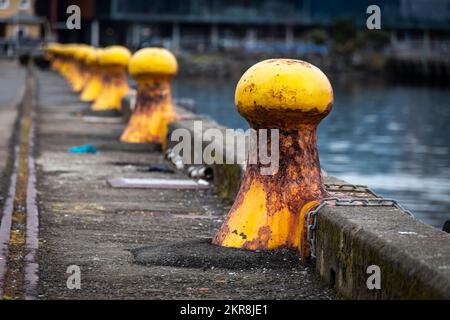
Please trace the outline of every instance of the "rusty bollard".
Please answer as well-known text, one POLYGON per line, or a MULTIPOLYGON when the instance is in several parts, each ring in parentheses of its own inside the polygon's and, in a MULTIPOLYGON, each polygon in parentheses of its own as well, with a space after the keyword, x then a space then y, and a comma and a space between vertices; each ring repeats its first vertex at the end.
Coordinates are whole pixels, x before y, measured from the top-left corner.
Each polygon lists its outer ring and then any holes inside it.
POLYGON ((63 70, 67 62, 66 63, 67 58, 64 54, 64 45, 58 43, 54 43, 54 44, 49 45, 47 49, 49 59, 51 64, 50 65, 52 70, 57 71, 62 77, 63 75, 63 70))
POLYGON ((92 110, 96 111, 105 110, 120 110, 121 104, 121 100, 128 91, 129 89, 126 69, 130 60, 131 54, 127 48, 120 46, 112 46, 104 49, 99 53, 98 59, 98 63, 101 70, 101 90, 95 101, 92 105, 92 110))
POLYGON ((178 67, 176 59, 172 53, 165 49, 159 48, 145 48, 136 52, 131 59, 129 67, 129 72, 138 84, 136 105, 127 127, 121 137, 121 141, 131 143, 159 143, 164 144, 168 123, 174 119, 175 115, 174 109, 172 103, 170 81, 177 72, 178 67))
POLYGON ((45 48, 44 52, 47 60, 49 61, 51 71, 52 70, 57 71, 57 67, 59 62, 59 58, 58 54, 59 44, 57 43, 49 43, 45 48))
POLYGON ((83 45, 74 44, 66 46, 66 54, 68 58, 67 63, 67 67, 65 70, 65 74, 71 87, 73 92, 77 92, 77 89, 80 83, 80 78, 81 78, 79 70, 79 62, 77 56, 83 49, 83 45))
POLYGON ((75 50, 75 46, 73 45, 65 45, 60 48, 60 53, 62 60, 62 62, 60 68, 60 73, 66 80, 69 84, 70 85, 72 85, 73 80, 74 64, 74 60, 73 55, 75 50))
POLYGON ((85 64, 85 58, 88 53, 94 49, 90 46, 86 45, 78 45, 75 50, 74 55, 74 64, 75 78, 73 82, 73 92, 79 92, 83 89, 87 82, 88 76, 88 70, 85 64))
POLYGON ((58 44, 53 47, 52 48, 53 56, 54 56, 53 60, 52 69, 58 72, 59 72, 60 75, 62 75, 62 70, 65 62, 65 58, 63 54, 63 46, 59 44, 58 44))
POLYGON ((84 62, 89 74, 86 84, 83 89, 80 95, 80 100, 85 102, 89 102, 93 101, 97 98, 100 93, 101 89, 101 73, 98 64, 98 53, 103 49, 98 49, 92 48, 92 50, 87 53, 84 59, 84 62))
POLYGON ((52 43, 47 46, 47 54, 50 61, 51 69, 56 71, 70 83, 71 79, 73 64, 73 54, 75 49, 74 45, 66 44, 52 43))
POLYGON ((254 250, 265 250, 285 247, 299 249, 306 257, 310 246, 305 242, 306 225, 305 216, 310 209, 318 204, 318 200, 325 198, 327 194, 322 180, 317 147, 317 125, 330 112, 333 101, 333 92, 329 80, 318 68, 304 61, 285 59, 270 59, 258 63, 247 70, 238 83, 235 95, 235 102, 238 111, 248 122, 253 129, 279 129, 279 169, 272 175, 261 175, 260 170, 262 166, 258 159, 257 164, 249 164, 236 199, 226 219, 212 241, 216 245, 254 250))

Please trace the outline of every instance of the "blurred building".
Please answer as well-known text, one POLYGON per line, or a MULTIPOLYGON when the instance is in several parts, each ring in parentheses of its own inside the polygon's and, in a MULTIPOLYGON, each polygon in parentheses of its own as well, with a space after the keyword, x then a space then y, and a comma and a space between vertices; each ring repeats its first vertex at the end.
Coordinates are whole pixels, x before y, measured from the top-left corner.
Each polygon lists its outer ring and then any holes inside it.
POLYGON ((98 46, 98 21, 96 15, 97 0, 36 0, 36 13, 41 16, 45 17, 54 40, 62 42, 69 42, 92 43, 98 46), (80 9, 81 29, 68 30, 66 21, 70 15, 67 11, 68 7, 76 4, 80 9))
POLYGON ((41 29, 44 21, 42 18, 35 16, 35 0, 0 0, 0 45, 2 53, 13 54, 19 46, 27 46, 37 41, 41 38, 41 29))
POLYGON ((369 5, 376 4, 381 8, 382 28, 392 33, 393 41, 414 38, 420 39, 432 36, 449 37, 450 25, 450 0, 351 0, 343 1, 325 0, 321 1, 305 0, 93 0, 37 0, 37 9, 40 14, 48 17, 60 41, 71 42, 89 42, 104 45, 115 43, 121 43, 133 48, 151 45, 163 45, 174 50, 183 49, 205 50, 245 45, 252 46, 264 41, 277 43, 281 46, 291 46, 304 37, 305 31, 319 27, 330 30, 337 19, 348 18, 359 28, 365 28, 367 16, 366 10, 369 5), (82 10, 82 29, 75 31, 66 29, 65 24, 67 18, 66 7, 71 4, 78 4, 82 10))

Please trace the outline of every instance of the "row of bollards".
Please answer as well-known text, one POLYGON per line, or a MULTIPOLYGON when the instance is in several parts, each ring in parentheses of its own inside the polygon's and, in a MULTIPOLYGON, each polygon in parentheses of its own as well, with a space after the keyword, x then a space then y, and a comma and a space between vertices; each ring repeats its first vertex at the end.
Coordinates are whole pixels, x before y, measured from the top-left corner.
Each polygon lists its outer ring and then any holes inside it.
POLYGON ((129 92, 128 73, 134 78, 138 86, 136 104, 127 127, 121 137, 121 142, 134 143, 161 143, 164 147, 167 126, 175 117, 170 88, 170 80, 177 72, 178 68, 176 58, 168 50, 160 48, 147 48, 139 50, 133 56, 127 48, 120 46, 112 46, 104 48, 96 48, 82 44, 55 44, 48 44, 46 52, 51 63, 51 68, 59 72, 67 81, 74 92, 80 92, 80 101, 91 102, 92 111, 120 110, 122 98, 129 92))
MULTIPOLYGON (((279 141, 268 141, 267 149, 272 151, 271 144, 278 143, 279 168, 271 175, 261 175, 261 169, 265 165, 257 158, 257 163, 248 165, 236 200, 228 216, 212 242, 216 245, 254 250, 268 250, 280 248, 296 248, 304 258, 309 255, 309 245, 306 239, 307 213, 319 205, 321 199, 329 197, 322 179, 316 142, 317 138, 317 125, 331 110, 333 99, 332 87, 326 76, 318 68, 304 61, 289 59, 273 59, 260 62, 249 69, 242 77, 237 86, 235 100, 238 111, 256 131, 259 142, 260 129, 278 129, 279 141)), ((176 118, 170 92, 170 80, 177 72, 177 62, 173 54, 163 48, 147 48, 139 50, 133 56, 125 47, 115 46, 99 49, 83 45, 71 45, 51 44, 47 49, 52 68, 60 72, 67 80, 83 101, 92 101, 92 110, 119 109, 121 98, 128 92, 127 71, 136 80, 138 87, 135 109, 121 138, 122 142, 139 143, 165 143, 168 124, 176 118)), ((205 176, 209 174, 204 168, 195 168, 189 173, 193 176, 205 176)))

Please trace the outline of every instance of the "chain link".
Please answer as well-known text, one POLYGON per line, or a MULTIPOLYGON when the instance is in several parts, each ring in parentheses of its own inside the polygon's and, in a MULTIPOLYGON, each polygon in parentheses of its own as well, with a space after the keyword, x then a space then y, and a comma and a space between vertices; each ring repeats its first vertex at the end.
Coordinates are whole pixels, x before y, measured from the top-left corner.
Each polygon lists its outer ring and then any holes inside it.
POLYGON ((316 242, 316 231, 318 220, 318 214, 322 208, 328 205, 337 206, 351 206, 374 207, 380 207, 385 206, 394 207, 414 218, 413 214, 409 211, 405 209, 394 199, 384 199, 366 186, 346 184, 341 185, 335 184, 326 184, 327 190, 329 191, 362 192, 372 194, 376 198, 342 198, 332 197, 321 199, 319 205, 315 209, 308 212, 306 217, 307 221, 307 239, 310 244, 310 254, 312 258, 315 258, 316 248, 315 246, 316 242))
POLYGON ((325 186, 328 191, 337 192, 341 191, 344 192, 353 192, 364 193, 368 193, 372 195, 376 198, 383 198, 372 190, 367 186, 363 185, 345 184, 325 184, 325 186))

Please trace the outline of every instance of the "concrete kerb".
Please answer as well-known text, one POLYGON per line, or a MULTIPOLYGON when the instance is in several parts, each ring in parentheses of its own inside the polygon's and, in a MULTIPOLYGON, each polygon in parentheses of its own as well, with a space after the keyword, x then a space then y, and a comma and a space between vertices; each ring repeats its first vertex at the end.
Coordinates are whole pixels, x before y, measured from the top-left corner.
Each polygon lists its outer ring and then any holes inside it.
MULTIPOLYGON (((323 281, 332 286, 344 297, 358 299, 450 299, 450 235, 425 224, 392 207, 326 207, 320 211, 317 230, 316 257, 316 269, 323 281), (379 267, 380 288, 369 288, 368 282, 373 274, 367 270, 371 266, 379 267)), ((180 119, 169 124, 167 139, 167 148, 172 148, 177 142, 170 139, 172 133, 177 129, 187 129, 191 134, 191 146, 196 141, 202 141, 201 153, 212 142, 202 140, 203 132, 211 127, 223 131, 228 129, 205 117, 200 116, 181 108, 176 107, 180 119), (202 119, 202 132, 194 132, 194 121, 202 119)), ((225 199, 233 201, 238 191, 246 167, 242 162, 238 164, 217 164, 209 165, 213 170, 213 184, 219 194, 225 199)), ((123 109, 129 109, 134 100, 133 93, 123 99, 123 109)), ((224 155, 236 146, 227 140, 222 147, 224 155)), ((332 177, 325 177, 325 183, 341 184, 347 183, 332 177)), ((234 149, 234 155, 245 150, 234 149)), ((191 148, 194 154, 196 148, 191 148)))
POLYGON ((450 299, 450 235, 425 224, 392 207, 326 207, 320 213, 317 234, 317 255, 316 268, 324 281, 335 287, 338 292, 347 297, 355 299, 450 299), (367 270, 371 266, 379 267, 380 275, 380 289, 370 289, 366 282, 372 273, 367 270))

